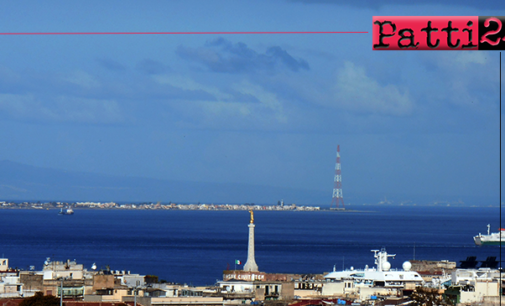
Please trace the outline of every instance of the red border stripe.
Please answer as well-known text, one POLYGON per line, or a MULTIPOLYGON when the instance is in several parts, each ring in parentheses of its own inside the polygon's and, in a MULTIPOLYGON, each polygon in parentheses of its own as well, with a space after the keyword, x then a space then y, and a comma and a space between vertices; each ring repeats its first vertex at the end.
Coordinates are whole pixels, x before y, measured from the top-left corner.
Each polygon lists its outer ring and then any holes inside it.
POLYGON ((7 33, 0 33, 0 35, 196 35, 212 35, 219 34, 217 35, 234 34, 365 34, 370 33, 365 31, 360 32, 344 31, 297 31, 275 32, 268 31, 252 32, 242 32, 239 31, 235 32, 29 32, 7 33))

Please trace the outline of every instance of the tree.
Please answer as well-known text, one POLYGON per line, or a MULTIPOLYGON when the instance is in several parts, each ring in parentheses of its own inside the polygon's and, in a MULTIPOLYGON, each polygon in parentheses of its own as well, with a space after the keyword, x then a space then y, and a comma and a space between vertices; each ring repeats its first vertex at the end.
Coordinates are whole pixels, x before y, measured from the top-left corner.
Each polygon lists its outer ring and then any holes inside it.
POLYGON ((443 296, 439 294, 438 289, 422 287, 420 287, 415 290, 410 297, 414 302, 413 305, 420 306, 454 306, 454 303, 448 298, 443 298, 443 296))
POLYGON ((60 299, 52 295, 44 296, 42 292, 38 292, 32 297, 26 298, 18 305, 21 306, 59 306, 60 302, 60 299))
POLYGON ((158 276, 154 275, 147 275, 144 277, 144 281, 148 284, 158 283, 158 276))

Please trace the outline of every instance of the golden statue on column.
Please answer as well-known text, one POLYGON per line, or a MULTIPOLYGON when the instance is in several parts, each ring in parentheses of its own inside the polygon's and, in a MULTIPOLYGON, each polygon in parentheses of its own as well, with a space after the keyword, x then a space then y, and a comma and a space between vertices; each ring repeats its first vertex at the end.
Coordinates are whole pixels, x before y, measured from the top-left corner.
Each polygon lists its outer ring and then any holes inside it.
POLYGON ((249 210, 250 216, 250 224, 248 224, 249 232, 248 249, 248 253, 247 260, 243 268, 244 271, 258 272, 258 267, 255 261, 255 256, 254 235, 254 230, 255 226, 254 222, 254 218, 253 209, 249 210))

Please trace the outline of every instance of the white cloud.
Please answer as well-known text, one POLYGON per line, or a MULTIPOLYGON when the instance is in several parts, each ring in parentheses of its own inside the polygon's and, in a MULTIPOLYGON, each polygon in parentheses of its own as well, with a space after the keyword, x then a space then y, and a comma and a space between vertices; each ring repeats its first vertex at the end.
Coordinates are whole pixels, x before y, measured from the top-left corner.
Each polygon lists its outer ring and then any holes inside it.
POLYGON ((100 86, 100 83, 91 75, 83 71, 75 71, 69 76, 63 79, 66 81, 73 84, 86 88, 90 89, 91 88, 96 88, 100 86))
POLYGON ((430 54, 424 56, 437 64, 436 65, 440 67, 445 69, 464 70, 468 68, 472 65, 485 65, 489 62, 488 58, 489 56, 488 52, 469 52, 448 51, 446 52, 434 52, 437 53, 432 55, 430 54))
POLYGON ((375 80, 367 76, 363 67, 356 66, 351 62, 344 62, 344 68, 337 73, 337 83, 335 89, 335 98, 338 105, 348 110, 369 113, 375 113, 400 116, 409 114, 413 111, 414 104, 410 97, 407 90, 402 91, 395 86, 390 84, 382 86, 375 80))
POLYGON ((215 87, 201 84, 188 77, 177 75, 157 75, 152 78, 160 84, 166 84, 178 88, 185 90, 192 91, 202 91, 207 93, 213 96, 218 100, 228 100, 232 98, 232 95, 223 92, 215 87))
MULTIPOLYGON (((252 112, 252 109, 250 105, 244 103, 240 103, 217 101, 210 101, 200 100, 192 102, 203 111, 204 116, 211 120, 215 119, 235 117, 241 117, 241 118, 250 116, 252 112)), ((229 120, 226 124, 230 124, 229 120)))
POLYGON ((152 78, 160 84, 164 84, 181 89, 189 91, 201 91, 207 93, 216 100, 208 99, 171 100, 171 106, 186 114, 192 113, 200 115, 205 122, 213 125, 225 123, 227 125, 233 124, 240 126, 246 124, 254 126, 255 124, 263 126, 273 122, 278 122, 285 123, 287 119, 283 112, 282 105, 276 94, 268 91, 260 86, 247 81, 242 82, 229 85, 229 93, 216 87, 199 83, 188 77, 177 75, 157 75, 152 78), (251 101, 245 101, 243 95, 253 97, 257 102, 251 101), (245 119, 245 121, 235 120, 236 117, 245 119), (234 120, 224 122, 223 119, 232 119, 234 120))
POLYGON ((61 96, 56 99, 54 111, 57 117, 65 121, 100 123, 119 123, 125 121, 119 104, 115 100, 101 99, 93 99, 73 97, 61 96))
POLYGON ((18 120, 24 120, 58 122, 70 122, 99 124, 106 123, 116 123, 123 122, 124 118, 117 102, 113 100, 92 99, 63 96, 56 97, 50 101, 43 101, 30 94, 19 95, 11 94, 0 94, 0 114, 5 114, 7 118, 18 120))
POLYGON ((34 99, 33 95, 29 94, 20 95, 14 94, 0 94, 0 112, 5 112, 15 117, 21 116, 22 114, 26 114, 32 111, 32 107, 38 104, 34 99))
POLYGON ((239 84, 234 86, 235 90, 243 94, 250 95, 254 97, 259 101, 262 108, 268 109, 274 112, 275 118, 280 122, 286 122, 287 118, 283 112, 283 108, 281 103, 278 99, 276 94, 267 91, 260 86, 251 83, 247 81, 243 81, 243 82, 239 84))
POLYGON ((429 64, 434 64, 437 69, 434 72, 433 78, 437 80, 440 88, 432 92, 438 94, 442 102, 451 104, 459 107, 472 108, 476 111, 480 110, 493 111, 495 100, 485 96, 496 89, 498 77, 498 71, 497 66, 493 66, 493 62, 498 63, 498 57, 493 57, 492 53, 483 51, 475 52, 456 52, 448 51, 446 52, 434 52, 434 54, 423 55, 429 64))
POLYGON ((488 62, 487 58, 487 54, 479 52, 457 52, 457 53, 454 57, 454 61, 457 63, 465 65, 471 63, 483 65, 487 63, 488 62))

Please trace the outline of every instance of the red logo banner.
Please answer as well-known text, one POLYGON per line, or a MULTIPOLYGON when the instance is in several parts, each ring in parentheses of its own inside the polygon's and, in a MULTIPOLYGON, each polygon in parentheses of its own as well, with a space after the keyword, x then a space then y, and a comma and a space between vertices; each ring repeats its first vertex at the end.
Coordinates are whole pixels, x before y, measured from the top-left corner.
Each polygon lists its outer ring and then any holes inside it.
POLYGON ((373 16, 373 50, 505 50, 505 29, 503 26, 505 20, 504 16, 495 17, 491 16, 373 16))

